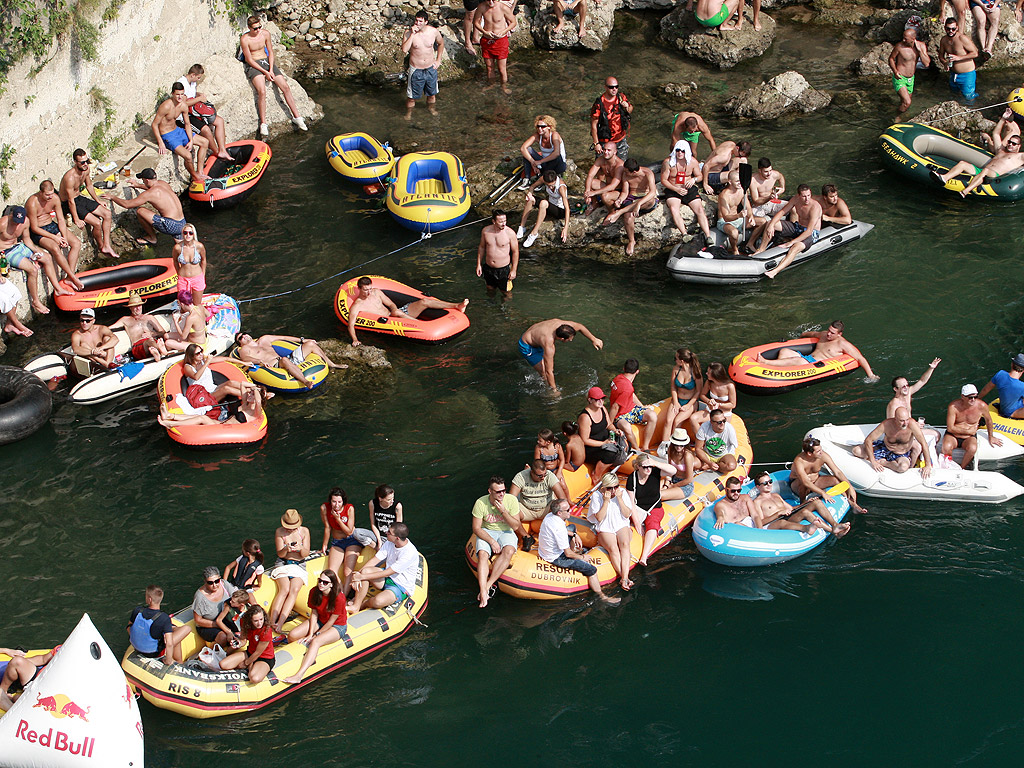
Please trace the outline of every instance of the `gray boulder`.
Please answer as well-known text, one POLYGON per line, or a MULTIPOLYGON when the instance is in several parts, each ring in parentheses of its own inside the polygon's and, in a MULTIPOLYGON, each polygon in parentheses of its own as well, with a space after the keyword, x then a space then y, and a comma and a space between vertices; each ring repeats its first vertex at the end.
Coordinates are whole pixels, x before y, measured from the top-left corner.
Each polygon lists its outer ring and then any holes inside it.
POLYGON ((723 69, 731 68, 740 62, 760 56, 768 49, 775 37, 776 23, 772 18, 762 11, 760 18, 762 30, 755 30, 750 19, 750 9, 745 11, 745 24, 738 30, 709 29, 698 24, 692 11, 687 12, 684 4, 680 4, 661 20, 661 39, 668 44, 677 48, 687 55, 723 69))
POLYGON ((801 74, 793 71, 788 71, 740 94, 727 102, 724 109, 735 116, 759 119, 774 119, 788 113, 798 112, 809 113, 826 106, 831 102, 831 97, 828 93, 812 88, 801 74))
POLYGON ((892 43, 881 43, 873 48, 865 55, 850 63, 850 69, 857 75, 864 76, 891 75, 891 70, 888 65, 888 58, 892 50, 892 43))
POLYGON ((565 23, 557 35, 553 33, 557 23, 553 5, 543 4, 530 20, 530 29, 535 45, 543 49, 583 49, 597 51, 603 50, 612 31, 616 4, 610 0, 598 4, 588 0, 586 32, 581 38, 578 33, 579 17, 574 14, 565 16, 565 23))
POLYGON ((980 112, 968 112, 963 105, 955 101, 950 100, 933 106, 924 110, 914 118, 912 122, 929 124, 938 129, 959 137, 966 141, 981 145, 980 136, 982 132, 991 132, 995 126, 994 122, 983 117, 980 112))

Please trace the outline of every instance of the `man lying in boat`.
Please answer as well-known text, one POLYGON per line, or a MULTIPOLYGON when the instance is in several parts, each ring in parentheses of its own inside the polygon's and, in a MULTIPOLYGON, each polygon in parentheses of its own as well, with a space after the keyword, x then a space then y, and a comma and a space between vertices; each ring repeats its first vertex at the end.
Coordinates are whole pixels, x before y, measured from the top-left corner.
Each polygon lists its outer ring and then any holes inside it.
POLYGON ((242 361, 270 367, 281 368, 307 388, 313 386, 303 375, 299 366, 310 354, 319 355, 331 369, 347 368, 347 365, 340 365, 332 361, 320 346, 316 340, 282 335, 264 335, 256 339, 246 332, 238 332, 235 337, 239 357, 242 361), (282 341, 294 343, 298 345, 288 356, 279 355, 272 343, 282 341))
POLYGON ((962 160, 957 162, 946 174, 940 174, 934 169, 930 170, 931 177, 937 183, 945 185, 952 179, 964 173, 975 174, 968 185, 960 192, 960 196, 965 197, 978 187, 987 179, 995 179, 1024 167, 1024 155, 1020 153, 1021 141, 1021 135, 1009 137, 1003 145, 983 167, 979 168, 973 164, 962 160))
POLYGON ((119 319, 115 325, 123 326, 131 342, 130 354, 134 360, 139 361, 152 357, 156 362, 169 353, 163 341, 166 331, 152 315, 144 314, 142 310, 143 302, 140 296, 133 294, 129 300, 128 305, 130 314, 119 319))
POLYGON ((965 384, 961 389, 961 396, 948 405, 946 422, 947 428, 941 444, 942 453, 949 456, 957 448, 962 448, 965 452, 960 466, 965 469, 970 467, 978 448, 977 433, 982 419, 986 421, 987 437, 990 444, 997 447, 1002 445, 1002 440, 993 434, 992 418, 988 415, 988 406, 978 395, 978 390, 974 384, 965 384))
POLYGON ((852 452, 854 456, 868 461, 878 473, 887 468, 899 473, 904 473, 916 465, 919 457, 923 457, 925 466, 921 470, 922 479, 930 477, 932 465, 925 437, 916 421, 912 420, 907 409, 901 407, 896 410, 894 418, 888 418, 883 421, 868 434, 862 445, 854 446, 852 452))
POLYGON ((770 473, 763 471, 755 478, 755 486, 757 493, 753 500, 754 514, 754 527, 761 528, 794 530, 804 532, 812 532, 816 529, 821 529, 833 534, 838 538, 846 534, 851 527, 849 523, 838 523, 821 499, 817 497, 796 507, 789 504, 777 493, 773 492, 773 480, 770 473), (806 521, 806 526, 800 521, 806 521))
POLYGON ((362 313, 403 318, 416 318, 427 309, 455 309, 464 312, 470 300, 466 299, 458 303, 443 301, 429 297, 407 303, 400 308, 383 292, 373 286, 371 277, 362 277, 356 282, 360 294, 352 303, 349 312, 350 317, 348 327, 353 346, 359 346, 363 343, 358 340, 355 330, 358 317, 362 313))
POLYGON ((80 328, 75 330, 72 334, 71 345, 74 353, 89 360, 104 369, 114 368, 115 348, 118 340, 108 327, 96 323, 95 310, 87 307, 80 311, 80 328))
POLYGON ((758 354, 757 363, 778 367, 791 367, 836 358, 846 354, 856 359, 865 373, 868 383, 878 382, 878 378, 874 373, 865 357, 851 344, 843 338, 844 323, 840 319, 832 322, 826 331, 818 336, 818 342, 808 355, 787 347, 779 349, 776 360, 768 359, 758 354))
POLYGON ((0 664, 0 711, 10 710, 14 703, 10 694, 23 690, 43 669, 53 659, 54 651, 45 654, 31 657, 26 656, 24 651, 5 648, 0 648, 0 653, 11 657, 11 661, 0 664))
MULTIPOLYGON (((806 436, 802 443, 801 453, 796 456, 792 463, 789 479, 790 487, 802 503, 811 495, 821 495, 834 485, 848 481, 845 475, 838 467, 826 451, 822 450, 820 439, 806 436), (831 474, 820 475, 822 468, 827 469, 831 474)), ((855 513, 865 513, 869 510, 858 505, 856 492, 851 485, 844 493, 855 513)))

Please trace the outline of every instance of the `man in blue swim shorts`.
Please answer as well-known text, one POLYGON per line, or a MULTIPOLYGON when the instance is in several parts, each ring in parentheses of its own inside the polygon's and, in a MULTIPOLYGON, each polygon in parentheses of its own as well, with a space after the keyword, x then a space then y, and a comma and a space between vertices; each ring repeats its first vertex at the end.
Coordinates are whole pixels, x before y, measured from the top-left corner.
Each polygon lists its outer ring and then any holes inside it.
POLYGON ((886 468, 902 474, 915 466, 919 458, 923 458, 924 466, 921 470, 921 477, 926 480, 931 474, 932 465, 927 446, 927 441, 918 423, 910 417, 910 413, 905 407, 898 407, 893 418, 887 418, 869 433, 862 444, 853 447, 852 452, 854 456, 868 461, 875 470, 879 472, 886 468))
MULTIPOLYGON (((779 348, 775 359, 766 358, 760 354, 756 357, 758 363, 775 367, 790 367, 803 365, 805 361, 814 363, 838 358, 844 355, 848 355, 856 360, 865 373, 867 383, 873 383, 878 381, 867 360, 856 347, 843 338, 844 323, 840 319, 832 322, 824 333, 818 334, 817 341, 809 356, 789 347, 779 348)), ((803 333, 803 337, 814 336, 810 333, 803 333)))
POLYGON ((749 241, 753 243, 760 233, 760 244, 754 253, 759 254, 768 248, 777 233, 784 242, 789 242, 790 246, 786 254, 775 268, 765 271, 765 277, 772 279, 792 262, 795 256, 819 240, 822 217, 822 207, 812 196, 811 187, 802 183, 797 189, 796 195, 777 211, 765 225, 754 230, 749 241), (794 223, 788 220, 791 212, 796 212, 798 221, 794 223))
POLYGON ((577 332, 583 333, 593 344, 596 350, 601 350, 604 342, 595 336, 581 323, 554 318, 534 324, 523 333, 518 343, 520 353, 540 374, 554 394, 560 394, 555 382, 553 370, 553 362, 555 351, 555 341, 566 342, 572 341, 577 332))
POLYGON ((1024 353, 1018 353, 1012 358, 1010 371, 998 371, 989 382, 985 384, 978 396, 982 399, 995 387, 999 396, 998 410, 1004 418, 1024 419, 1024 382, 1021 377, 1024 373, 1024 353))
POLYGON ((949 16, 944 23, 945 35, 939 42, 938 64, 950 72, 949 86, 955 93, 959 93, 966 101, 973 101, 976 97, 976 68, 975 61, 980 53, 971 38, 959 31, 959 27, 955 18, 949 16))
POLYGON ((435 27, 429 25, 429 16, 426 11, 421 9, 416 14, 411 28, 407 30, 401 47, 403 52, 409 55, 406 120, 410 121, 416 100, 427 94, 427 105, 430 113, 436 115, 435 103, 438 90, 438 70, 444 51, 444 39, 435 27))
POLYGON ((175 81, 171 89, 171 96, 160 104, 151 123, 159 154, 164 154, 169 150, 180 156, 193 181, 203 181, 209 177, 202 173, 209 147, 209 141, 203 136, 192 133, 192 127, 189 121, 187 100, 183 84, 175 81), (175 123, 180 118, 183 122, 184 128, 175 123), (193 159, 193 149, 198 153, 193 159))
POLYGON ((403 601, 413 595, 421 575, 418 550, 409 540, 409 529, 405 523, 397 522, 392 524, 386 534, 386 540, 376 555, 359 570, 353 573, 351 583, 355 591, 355 598, 346 606, 350 615, 362 610, 365 600, 367 607, 377 609, 386 607, 397 601, 403 601), (380 591, 366 601, 370 585, 376 586, 380 591))
POLYGON ((136 239, 137 244, 143 246, 156 244, 158 232, 169 235, 179 242, 182 238, 182 231, 186 223, 180 199, 167 182, 157 179, 154 169, 148 167, 136 175, 143 183, 130 180, 129 185, 133 188, 142 192, 130 200, 110 195, 110 200, 119 206, 128 209, 135 209, 138 220, 147 235, 136 239), (156 211, 149 209, 146 204, 151 205, 156 211))

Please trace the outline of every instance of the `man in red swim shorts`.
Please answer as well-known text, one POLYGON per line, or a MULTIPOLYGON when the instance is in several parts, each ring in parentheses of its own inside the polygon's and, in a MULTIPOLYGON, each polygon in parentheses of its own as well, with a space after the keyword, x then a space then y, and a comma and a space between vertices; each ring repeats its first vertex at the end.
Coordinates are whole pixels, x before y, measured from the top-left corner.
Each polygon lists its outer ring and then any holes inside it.
POLYGON ((123 326, 132 344, 130 351, 132 358, 136 361, 144 360, 151 357, 156 361, 167 355, 168 351, 163 340, 166 331, 152 315, 142 313, 143 301, 138 294, 133 294, 127 304, 130 314, 121 318, 115 325, 123 326))
POLYGON ((476 9, 474 17, 474 25, 482 36, 480 41, 481 53, 486 63, 488 82, 494 82, 494 63, 496 60, 503 92, 509 95, 507 67, 507 62, 509 51, 509 35, 516 25, 515 17, 509 6, 499 0, 487 0, 476 9))

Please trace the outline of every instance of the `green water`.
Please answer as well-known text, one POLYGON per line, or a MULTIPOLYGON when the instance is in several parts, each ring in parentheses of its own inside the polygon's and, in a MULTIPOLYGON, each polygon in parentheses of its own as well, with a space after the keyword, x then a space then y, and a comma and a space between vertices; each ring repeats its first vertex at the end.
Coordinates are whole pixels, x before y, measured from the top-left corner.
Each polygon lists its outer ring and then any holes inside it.
MULTIPOLYGON (((377 483, 395 484, 416 544, 431 563, 431 600, 420 627, 379 654, 253 716, 198 722, 142 704, 149 766, 266 765, 439 766, 458 761, 511 759, 522 765, 808 765, 1015 765, 1024 730, 1021 666, 1016 662, 1024 588, 1022 498, 999 507, 872 501, 849 535, 793 563, 752 572, 724 569, 700 559, 687 532, 655 558, 617 610, 601 609, 584 598, 547 605, 498 596, 485 612, 475 608, 476 583, 462 559, 472 503, 495 472, 511 476, 531 453, 536 430, 576 416, 588 386, 607 382, 628 356, 641 360, 638 394, 648 402, 666 396, 674 348, 689 345, 707 362, 728 360, 741 348, 841 319, 884 382, 867 386, 859 375, 775 398, 739 400, 760 463, 790 460, 805 430, 822 423, 868 422, 881 418, 892 375, 917 375, 936 354, 944 361, 915 402, 915 412, 937 422, 963 382, 981 384, 1023 346, 1018 275, 1020 208, 958 202, 904 182, 881 167, 875 139, 895 113, 893 94, 881 83, 838 106, 795 122, 740 127, 707 107, 715 135, 747 137, 795 184, 835 181, 856 216, 877 225, 864 241, 763 286, 697 290, 670 281, 663 260, 609 268, 568 253, 524 254, 512 302, 488 299, 473 272, 478 227, 449 232, 370 268, 451 299, 470 297, 471 330, 453 343, 432 349, 379 339, 395 367, 394 383, 363 392, 330 379, 323 394, 271 403, 269 439, 260 447, 202 454, 177 447, 156 424, 149 394, 87 409, 56 402, 52 423, 31 438, 0 450, 7 471, 0 534, 6 564, 0 576, 4 645, 43 646, 60 642, 86 610, 118 654, 127 646, 124 624, 150 581, 164 585, 170 610, 189 603, 204 565, 225 565, 250 535, 268 544, 281 511, 294 505, 312 522, 328 487, 343 484, 361 511, 377 483), (513 346, 530 323, 555 315, 583 321, 607 343, 602 354, 581 341, 559 347, 556 369, 565 396, 553 402, 513 346)), ((323 144, 334 133, 364 129, 399 146, 455 149, 468 164, 514 149, 536 112, 558 116, 572 153, 586 141, 583 117, 606 72, 615 72, 639 105, 632 143, 641 160, 660 159, 673 108, 653 95, 659 82, 698 80, 706 103, 795 65, 815 83, 841 92, 857 83, 840 68, 862 48, 816 28, 786 32, 763 60, 730 73, 709 73, 657 48, 616 45, 598 57, 535 53, 512 63, 514 99, 480 93, 479 81, 442 86, 439 121, 418 113, 412 126, 400 125, 402 95, 326 83, 314 93, 328 117, 308 133, 279 140, 259 192, 237 211, 195 219, 210 254, 210 285, 244 299, 308 283, 410 242, 412 237, 339 182, 324 160, 323 144)), ((344 335, 331 309, 339 279, 292 296, 243 306, 247 329, 325 337, 344 335)), ((37 321, 38 342, 14 341, 7 363, 64 340, 73 323, 59 318, 37 321)), ((983 104, 1000 100, 1018 76, 979 78, 983 104)), ((938 80, 915 95, 915 108, 946 98, 938 80)), ((649 35, 650 20, 623 17, 629 40, 649 35)), ((1004 470, 1020 483, 1024 476, 1019 462, 1004 470)))

